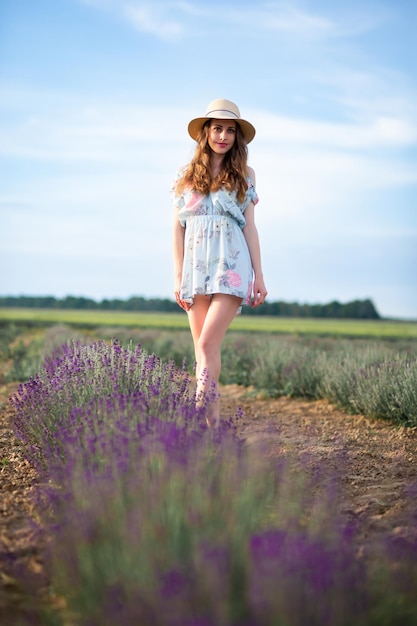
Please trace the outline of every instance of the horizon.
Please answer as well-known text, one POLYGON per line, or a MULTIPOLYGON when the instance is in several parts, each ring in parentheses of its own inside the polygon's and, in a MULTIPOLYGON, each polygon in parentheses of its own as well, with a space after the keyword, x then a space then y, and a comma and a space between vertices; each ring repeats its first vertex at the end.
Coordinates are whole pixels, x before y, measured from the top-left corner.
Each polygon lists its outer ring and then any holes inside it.
MULTIPOLYGON (((99 299, 88 296, 76 294, 66 294, 65 296, 59 297, 49 294, 38 294, 34 295, 26 294, 0 294, 0 299, 5 298, 53 298, 57 301, 62 301, 71 298, 89 300, 99 305, 105 301, 110 301, 115 300, 125 302, 136 298, 145 300, 167 300, 175 304, 175 297, 161 296, 147 296, 139 294, 134 294, 121 298, 103 298, 99 299)), ((357 302, 362 302, 369 300, 373 306, 381 321, 385 320, 411 322, 417 322, 417 318, 407 318, 387 316, 382 315, 375 304, 371 299, 360 299, 356 298, 348 301, 341 301, 334 299, 324 302, 319 302, 276 300, 272 300, 267 297, 264 303, 269 304, 281 303, 288 305, 296 305, 301 307, 308 306, 312 307, 321 306, 325 307, 335 303, 344 306, 357 302)), ((181 313, 183 311, 178 306, 178 312, 181 313)), ((246 307, 244 306, 242 310, 243 314, 246 307)), ((262 315, 262 311, 256 313, 262 315)))
POLYGON ((277 3, 242 1, 237 9, 233 2, 106 0, 39 0, 35 3, 9 3, 1 7, 0 88, 0 265, 0 292, 50 294, 58 298, 77 292, 94 299, 124 299, 143 292, 146 298, 173 298, 171 183, 178 168, 191 158, 195 144, 187 135, 188 120, 203 114, 207 103, 220 96, 236 102, 243 117, 255 125, 256 136, 249 146, 249 163, 255 170, 259 202, 255 211, 269 301, 317 302, 371 300, 382 318, 417 320, 417 81, 415 72, 417 4, 410 0, 377 0, 330 3, 326 0, 283 0, 277 3))

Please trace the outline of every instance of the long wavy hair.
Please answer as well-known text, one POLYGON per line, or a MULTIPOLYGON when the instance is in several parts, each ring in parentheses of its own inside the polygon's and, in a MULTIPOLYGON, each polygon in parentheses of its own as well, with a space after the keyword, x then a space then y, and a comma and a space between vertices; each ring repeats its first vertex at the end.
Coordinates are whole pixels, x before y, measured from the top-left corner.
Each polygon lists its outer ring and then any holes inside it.
POLYGON ((206 195, 211 191, 217 191, 224 187, 230 191, 236 191, 238 201, 243 202, 248 187, 247 178, 248 173, 247 168, 248 150, 240 126, 237 122, 235 140, 232 147, 224 156, 219 173, 216 177, 212 178, 210 163, 211 150, 208 141, 211 120, 206 121, 197 139, 197 146, 193 158, 180 177, 176 186, 176 191, 179 196, 188 187, 202 195, 206 195))

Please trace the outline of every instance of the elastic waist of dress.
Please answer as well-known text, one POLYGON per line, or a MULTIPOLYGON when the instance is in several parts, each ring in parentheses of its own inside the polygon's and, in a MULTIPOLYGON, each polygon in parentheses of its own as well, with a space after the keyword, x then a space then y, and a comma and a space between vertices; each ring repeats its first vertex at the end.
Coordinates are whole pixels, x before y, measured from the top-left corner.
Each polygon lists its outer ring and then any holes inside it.
POLYGON ((220 222, 225 221, 230 222, 234 222, 240 226, 241 226, 240 221, 244 220, 243 215, 241 220, 236 219, 236 217, 228 213, 226 214, 206 214, 202 215, 190 214, 183 217, 184 222, 190 221, 203 222, 206 226, 211 222, 220 222))

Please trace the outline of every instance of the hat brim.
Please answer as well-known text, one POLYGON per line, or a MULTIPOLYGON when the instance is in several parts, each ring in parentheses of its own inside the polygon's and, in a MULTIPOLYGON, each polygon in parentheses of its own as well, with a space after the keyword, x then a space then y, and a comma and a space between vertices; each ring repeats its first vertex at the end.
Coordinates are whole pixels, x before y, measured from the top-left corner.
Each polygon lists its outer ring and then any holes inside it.
POLYGON ((196 118, 190 121, 188 127, 188 132, 192 139, 197 141, 200 133, 204 125, 208 120, 215 119, 228 119, 237 123, 240 127, 245 140, 247 144, 252 141, 256 133, 254 126, 249 122, 240 118, 239 119, 231 118, 225 118, 221 117, 215 118, 209 116, 207 117, 202 117, 196 118))

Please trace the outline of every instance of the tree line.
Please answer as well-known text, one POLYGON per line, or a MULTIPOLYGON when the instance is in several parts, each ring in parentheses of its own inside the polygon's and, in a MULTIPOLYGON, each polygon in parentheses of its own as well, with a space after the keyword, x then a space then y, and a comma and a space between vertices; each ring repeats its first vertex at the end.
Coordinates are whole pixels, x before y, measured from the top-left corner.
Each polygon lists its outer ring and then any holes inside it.
MULTIPOLYGON (((48 308, 53 309, 69 309, 158 312, 176 312, 180 310, 176 302, 166 298, 146 298, 139 296, 134 296, 126 300, 118 299, 105 299, 98 301, 89 298, 69 295, 63 298, 57 298, 53 296, 0 296, 0 307, 48 308)), ((242 315, 324 318, 351 319, 381 319, 371 299, 366 299, 342 303, 335 301, 325 304, 301 304, 297 302, 285 302, 281 301, 265 302, 261 307, 254 309, 243 307, 242 315)))

